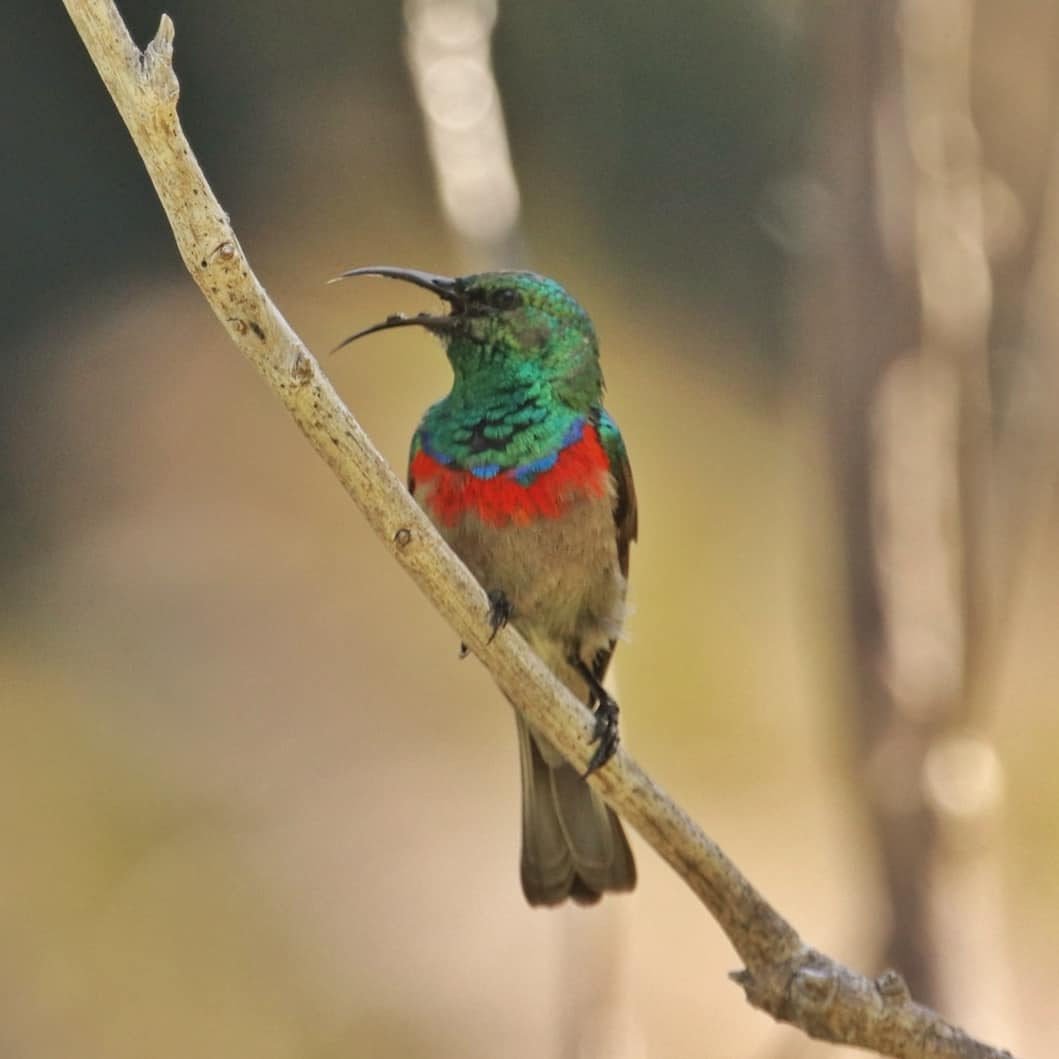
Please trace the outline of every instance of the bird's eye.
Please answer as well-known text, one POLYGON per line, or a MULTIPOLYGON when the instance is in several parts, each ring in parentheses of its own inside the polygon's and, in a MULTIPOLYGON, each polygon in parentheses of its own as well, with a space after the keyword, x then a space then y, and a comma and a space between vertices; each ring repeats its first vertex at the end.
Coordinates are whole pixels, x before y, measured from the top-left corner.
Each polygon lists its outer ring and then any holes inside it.
POLYGON ((507 310, 512 309, 521 304, 521 296, 518 291, 512 288, 503 288, 495 292, 491 300, 494 307, 501 310, 507 310))

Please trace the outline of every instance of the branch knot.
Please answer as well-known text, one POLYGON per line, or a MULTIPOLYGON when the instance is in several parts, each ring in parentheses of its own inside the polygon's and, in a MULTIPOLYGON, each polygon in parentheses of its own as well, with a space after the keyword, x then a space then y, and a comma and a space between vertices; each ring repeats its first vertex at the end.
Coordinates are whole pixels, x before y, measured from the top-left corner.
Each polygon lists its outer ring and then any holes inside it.
POLYGON ((156 34, 140 56, 140 65, 144 83, 161 100, 171 101, 175 102, 179 95, 179 84, 172 65, 175 28, 171 19, 167 14, 163 14, 156 34))
POLYGON ((833 1002, 838 992, 839 980, 832 967, 809 964, 796 971, 789 984, 789 994, 792 1007, 796 1010, 810 1009, 817 1012, 827 1009, 833 1002))
POLYGON ((911 997, 908 987, 903 977, 896 971, 892 969, 886 969, 875 980, 876 988, 886 1004, 899 1004, 909 1001, 911 997))

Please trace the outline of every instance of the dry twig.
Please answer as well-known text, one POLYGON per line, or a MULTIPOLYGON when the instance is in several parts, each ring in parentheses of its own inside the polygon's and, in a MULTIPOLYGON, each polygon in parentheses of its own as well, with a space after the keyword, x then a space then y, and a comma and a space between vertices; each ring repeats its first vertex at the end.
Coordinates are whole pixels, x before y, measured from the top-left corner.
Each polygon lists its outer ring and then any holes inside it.
MULTIPOLYGON (((172 66, 173 24, 164 14, 156 37, 142 53, 136 48, 112 0, 64 0, 65 6, 130 131, 167 214, 185 264, 232 339, 289 410, 299 427, 332 469, 393 555, 490 671, 501 688, 533 724, 579 768, 587 766, 592 717, 510 628, 488 645, 487 601, 476 581, 438 535, 335 392, 317 362, 281 316, 250 269, 224 211, 213 196, 183 134, 176 113, 178 86, 172 66)), ((820 1039, 856 1045, 902 1059, 1011 1059, 1009 1053, 984 1045, 911 1000, 901 977, 889 971, 875 980, 856 974, 809 947, 700 829, 622 749, 592 781, 607 799, 685 880, 717 920, 747 967, 733 975, 752 1004, 820 1039)))

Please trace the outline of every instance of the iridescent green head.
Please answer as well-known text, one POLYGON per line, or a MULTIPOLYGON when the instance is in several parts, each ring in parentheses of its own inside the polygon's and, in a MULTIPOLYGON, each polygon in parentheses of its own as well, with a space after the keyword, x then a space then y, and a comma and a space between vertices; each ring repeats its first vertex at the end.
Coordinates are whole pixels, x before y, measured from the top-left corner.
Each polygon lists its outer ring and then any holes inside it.
POLYGON ((451 278, 413 270, 387 267, 351 269, 342 276, 377 275, 402 280, 430 290, 449 304, 450 312, 439 315, 424 313, 412 317, 398 314, 347 339, 342 345, 377 331, 406 326, 421 326, 440 337, 454 370, 456 391, 467 388, 478 392, 510 385, 522 390, 529 388, 581 413, 601 403, 603 385, 596 334, 590 318, 578 302, 557 281, 531 272, 501 271, 451 278))

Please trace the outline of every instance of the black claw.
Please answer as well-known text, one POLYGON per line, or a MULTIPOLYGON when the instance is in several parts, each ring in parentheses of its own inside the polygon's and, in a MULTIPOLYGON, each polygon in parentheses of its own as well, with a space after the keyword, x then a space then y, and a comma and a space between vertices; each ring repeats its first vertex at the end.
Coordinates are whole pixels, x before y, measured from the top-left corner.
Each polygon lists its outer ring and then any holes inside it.
POLYGON ((507 596, 502 590, 494 589, 487 594, 490 605, 488 620, 492 631, 486 642, 488 644, 492 643, 500 629, 507 625, 512 613, 512 606, 507 596))
POLYGON ((461 641, 458 658, 461 660, 467 657, 470 651, 466 643, 462 642, 461 641))
POLYGON ((590 705, 595 704, 595 725, 590 744, 598 744, 582 777, 586 778, 609 761, 616 751, 619 743, 619 731, 618 722, 619 708, 616 702, 605 690, 594 672, 584 662, 578 654, 570 658, 570 662, 585 680, 589 687, 590 695, 590 705))
POLYGON ((619 743, 619 731, 618 720, 619 708, 616 702, 604 692, 602 697, 598 702, 595 713, 595 725, 590 744, 598 744, 583 775, 585 779, 609 761, 616 751, 619 743))

